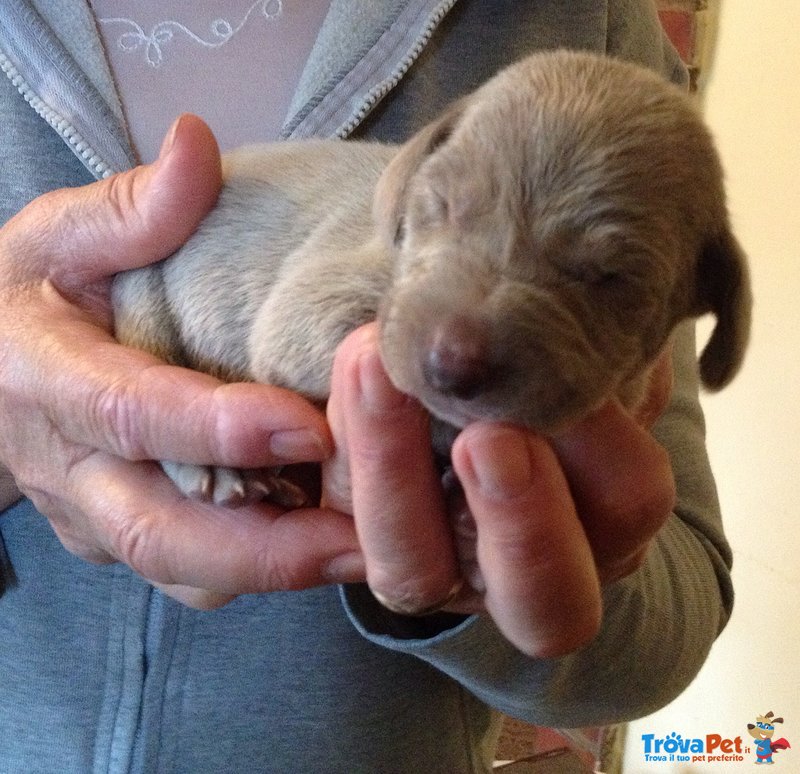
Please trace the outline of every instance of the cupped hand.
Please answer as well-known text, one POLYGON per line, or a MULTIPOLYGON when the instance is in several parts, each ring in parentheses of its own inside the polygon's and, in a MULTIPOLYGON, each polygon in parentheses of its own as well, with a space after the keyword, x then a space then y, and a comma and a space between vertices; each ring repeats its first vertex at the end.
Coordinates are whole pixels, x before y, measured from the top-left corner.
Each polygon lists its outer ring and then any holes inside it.
POLYGON ((368 582, 377 599, 396 612, 416 613, 441 606, 452 612, 485 611, 514 645, 529 655, 540 657, 566 654, 589 642, 602 624, 601 586, 635 571, 643 561, 650 542, 671 512, 676 494, 667 452, 650 436, 649 426, 667 405, 672 373, 668 352, 658 364, 647 399, 633 415, 612 401, 554 440, 516 427, 494 423, 473 423, 458 436, 452 450, 452 464, 463 489, 466 507, 457 513, 449 506, 431 455, 426 414, 419 404, 394 390, 381 365, 374 325, 352 333, 337 352, 328 413, 338 452, 324 467, 326 502, 343 510, 352 510, 365 559, 368 582))
POLYGON ((359 549, 350 519, 334 511, 310 509, 285 514, 267 507, 246 507, 233 512, 182 498, 151 459, 169 459, 192 463, 252 467, 325 459, 333 448, 324 415, 291 392, 254 384, 224 384, 206 375, 166 365, 149 354, 120 346, 113 340, 110 286, 114 273, 164 259, 186 240, 215 202, 221 185, 220 154, 210 130, 197 117, 183 116, 173 127, 156 162, 85 187, 55 191, 32 202, 0 230, 0 464, 11 470, 18 486, 47 518, 67 549, 93 562, 123 562, 176 597, 199 608, 220 605, 237 593, 302 587, 362 577, 359 549))

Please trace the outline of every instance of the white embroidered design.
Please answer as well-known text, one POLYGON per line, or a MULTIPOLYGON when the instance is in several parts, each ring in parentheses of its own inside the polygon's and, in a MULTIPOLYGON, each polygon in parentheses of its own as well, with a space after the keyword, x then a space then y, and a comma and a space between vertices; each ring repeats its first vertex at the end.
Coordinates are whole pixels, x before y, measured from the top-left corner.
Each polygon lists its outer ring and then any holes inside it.
POLYGON ((133 30, 121 33, 117 41, 119 48, 127 53, 135 52, 143 47, 147 63, 154 68, 159 68, 163 61, 163 46, 173 41, 176 32, 182 33, 196 43, 208 48, 219 48, 227 43, 244 28, 254 13, 259 10, 268 21, 275 19, 281 15, 283 8, 282 0, 256 0, 238 24, 234 25, 224 18, 215 19, 210 25, 211 40, 207 40, 201 37, 179 22, 167 20, 155 24, 148 34, 141 26, 131 19, 123 18, 98 18, 99 24, 124 24, 133 30))

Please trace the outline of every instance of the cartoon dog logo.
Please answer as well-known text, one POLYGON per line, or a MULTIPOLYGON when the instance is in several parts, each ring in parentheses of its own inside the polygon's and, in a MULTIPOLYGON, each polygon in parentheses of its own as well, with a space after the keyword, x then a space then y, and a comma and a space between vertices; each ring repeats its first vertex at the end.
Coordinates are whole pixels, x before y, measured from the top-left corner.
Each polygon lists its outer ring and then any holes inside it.
POLYGON ((755 741, 757 764, 774 764, 772 757, 775 752, 790 748, 789 742, 784 738, 773 740, 775 724, 784 722, 782 717, 775 718, 771 710, 765 716, 757 716, 755 724, 747 724, 748 731, 755 741))

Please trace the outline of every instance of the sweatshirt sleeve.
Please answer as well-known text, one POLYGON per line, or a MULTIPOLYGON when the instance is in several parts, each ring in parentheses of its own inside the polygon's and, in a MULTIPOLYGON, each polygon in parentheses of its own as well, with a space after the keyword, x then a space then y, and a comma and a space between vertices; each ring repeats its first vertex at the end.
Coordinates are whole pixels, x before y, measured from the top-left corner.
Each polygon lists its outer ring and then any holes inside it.
POLYGON ((693 326, 684 324, 678 334, 674 353, 676 384, 669 409, 656 427, 656 435, 671 453, 678 494, 677 508, 657 536, 645 562, 638 571, 604 589, 604 618, 600 633, 588 646, 563 658, 537 659, 525 656, 506 641, 487 615, 465 617, 445 614, 423 618, 409 618, 393 614, 378 604, 364 585, 344 586, 342 594, 347 613, 360 633, 378 645, 418 657, 447 674, 490 705, 506 713, 540 725, 566 727, 608 724, 646 715, 667 704, 686 688, 702 665, 716 637, 727 621, 731 610, 730 551, 723 534, 714 483, 705 450, 703 418, 698 405, 693 326))
MULTIPOLYGON (((365 586, 343 587, 342 594, 347 613, 360 633, 376 644, 420 658, 447 674, 494 708, 539 725, 569 727, 608 724, 646 715, 670 702, 687 687, 702 666, 713 643, 730 616, 734 597, 730 577, 731 553, 723 532, 716 490, 705 446, 705 426, 699 401, 694 326, 688 322, 678 330, 674 352, 675 385, 670 405, 653 432, 670 454, 678 494, 676 509, 655 539, 644 565, 636 572, 604 589, 604 616, 601 630, 593 642, 579 651, 558 659, 532 659, 520 653, 504 639, 488 616, 458 616, 442 614, 424 619, 403 618, 380 607, 365 586)), ((677 84, 687 85, 687 72, 660 27, 655 8, 649 0, 609 0, 606 29, 606 52, 653 68, 677 84)))
POLYGON ((653 0, 609 0, 606 33, 606 53, 650 68, 660 73, 666 78, 679 85, 687 87, 689 82, 687 70, 680 57, 663 30, 653 0))

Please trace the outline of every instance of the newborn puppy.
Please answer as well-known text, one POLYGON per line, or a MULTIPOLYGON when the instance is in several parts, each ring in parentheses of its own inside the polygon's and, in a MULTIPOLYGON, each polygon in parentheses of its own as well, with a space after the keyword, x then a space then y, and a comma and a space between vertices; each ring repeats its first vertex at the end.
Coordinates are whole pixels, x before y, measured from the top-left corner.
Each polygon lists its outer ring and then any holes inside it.
MULTIPOLYGON (((435 418, 456 429, 478 419, 503 420, 553 434, 615 396, 631 407, 642 397, 650 369, 679 321, 712 312, 717 322, 700 360, 701 379, 709 389, 720 389, 733 377, 742 360, 749 329, 750 295, 745 259, 729 227, 719 162, 710 138, 690 99, 653 73, 629 64, 590 54, 560 51, 533 55, 509 67, 399 147, 352 141, 307 141, 245 148, 224 157, 225 184, 217 205, 185 247, 160 264, 119 275, 114 288, 117 334, 121 342, 149 350, 171 362, 201 369, 230 380, 253 380, 290 388, 320 402, 326 400, 336 344, 353 328, 378 317, 382 360, 395 386, 419 399, 435 418)), ((230 503, 261 492, 290 506, 298 493, 275 478, 165 463, 165 469, 185 493, 230 503)))

